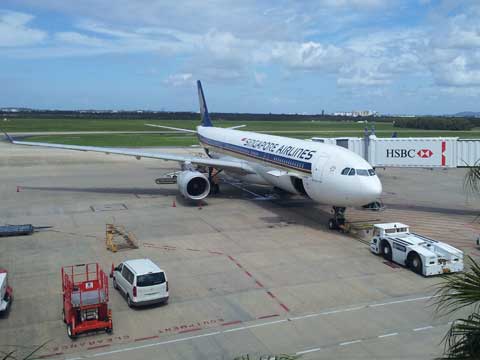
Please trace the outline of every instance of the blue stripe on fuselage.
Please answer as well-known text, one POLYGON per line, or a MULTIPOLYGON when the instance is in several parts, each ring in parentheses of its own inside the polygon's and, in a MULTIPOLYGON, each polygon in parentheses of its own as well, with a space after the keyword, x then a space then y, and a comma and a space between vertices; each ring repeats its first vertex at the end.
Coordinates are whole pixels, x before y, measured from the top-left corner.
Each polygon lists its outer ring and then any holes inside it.
POLYGON ((225 150, 239 154, 249 157, 261 160, 284 167, 304 172, 311 173, 311 163, 309 162, 292 159, 287 157, 274 154, 253 149, 232 144, 210 139, 198 134, 198 138, 202 143, 225 150))

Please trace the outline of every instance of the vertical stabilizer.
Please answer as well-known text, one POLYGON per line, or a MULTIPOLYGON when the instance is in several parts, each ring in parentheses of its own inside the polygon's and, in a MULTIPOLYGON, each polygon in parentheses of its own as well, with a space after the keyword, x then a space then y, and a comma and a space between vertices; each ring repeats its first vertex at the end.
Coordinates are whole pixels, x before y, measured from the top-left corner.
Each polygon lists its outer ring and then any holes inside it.
POLYGON ((213 125, 210 119, 207 106, 206 104, 204 95, 202 87, 200 80, 197 80, 198 93, 199 99, 200 108, 201 120, 201 125, 205 127, 212 127, 213 125))

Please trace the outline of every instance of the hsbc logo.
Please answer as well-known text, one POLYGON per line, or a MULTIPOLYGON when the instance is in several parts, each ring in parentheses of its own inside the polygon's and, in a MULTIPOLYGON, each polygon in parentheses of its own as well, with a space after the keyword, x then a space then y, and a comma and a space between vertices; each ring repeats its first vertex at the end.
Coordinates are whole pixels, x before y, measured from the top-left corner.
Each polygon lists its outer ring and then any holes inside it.
POLYGON ((433 152, 431 150, 427 149, 422 149, 418 151, 417 154, 420 158, 430 158, 433 154, 433 152))
POLYGON ((417 156, 421 158, 430 158, 433 154, 432 150, 426 149, 422 149, 418 151, 414 149, 387 149, 386 152, 387 158, 415 158, 415 156, 417 156))

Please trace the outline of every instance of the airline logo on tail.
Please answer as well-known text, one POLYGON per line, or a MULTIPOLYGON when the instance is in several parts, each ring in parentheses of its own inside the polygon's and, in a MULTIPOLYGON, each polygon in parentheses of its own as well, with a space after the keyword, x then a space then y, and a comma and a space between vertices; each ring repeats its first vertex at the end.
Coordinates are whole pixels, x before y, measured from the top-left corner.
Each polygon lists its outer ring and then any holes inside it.
POLYGON ((201 83, 198 79, 197 82, 198 94, 199 98, 200 110, 201 117, 202 123, 201 121, 202 126, 208 127, 212 127, 213 125, 210 119, 205 99, 201 83))

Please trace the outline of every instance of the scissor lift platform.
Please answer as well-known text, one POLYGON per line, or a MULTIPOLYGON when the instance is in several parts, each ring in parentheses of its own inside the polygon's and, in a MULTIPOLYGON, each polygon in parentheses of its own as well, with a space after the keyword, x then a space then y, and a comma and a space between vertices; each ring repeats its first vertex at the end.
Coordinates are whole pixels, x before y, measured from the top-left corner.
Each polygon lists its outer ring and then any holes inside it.
POLYGON ((113 328, 111 311, 108 307, 109 294, 108 289, 108 277, 97 263, 92 263, 62 267, 63 314, 63 319, 67 326, 67 333, 70 338, 75 339, 79 334, 94 331, 104 330, 108 333, 112 332, 113 328))

